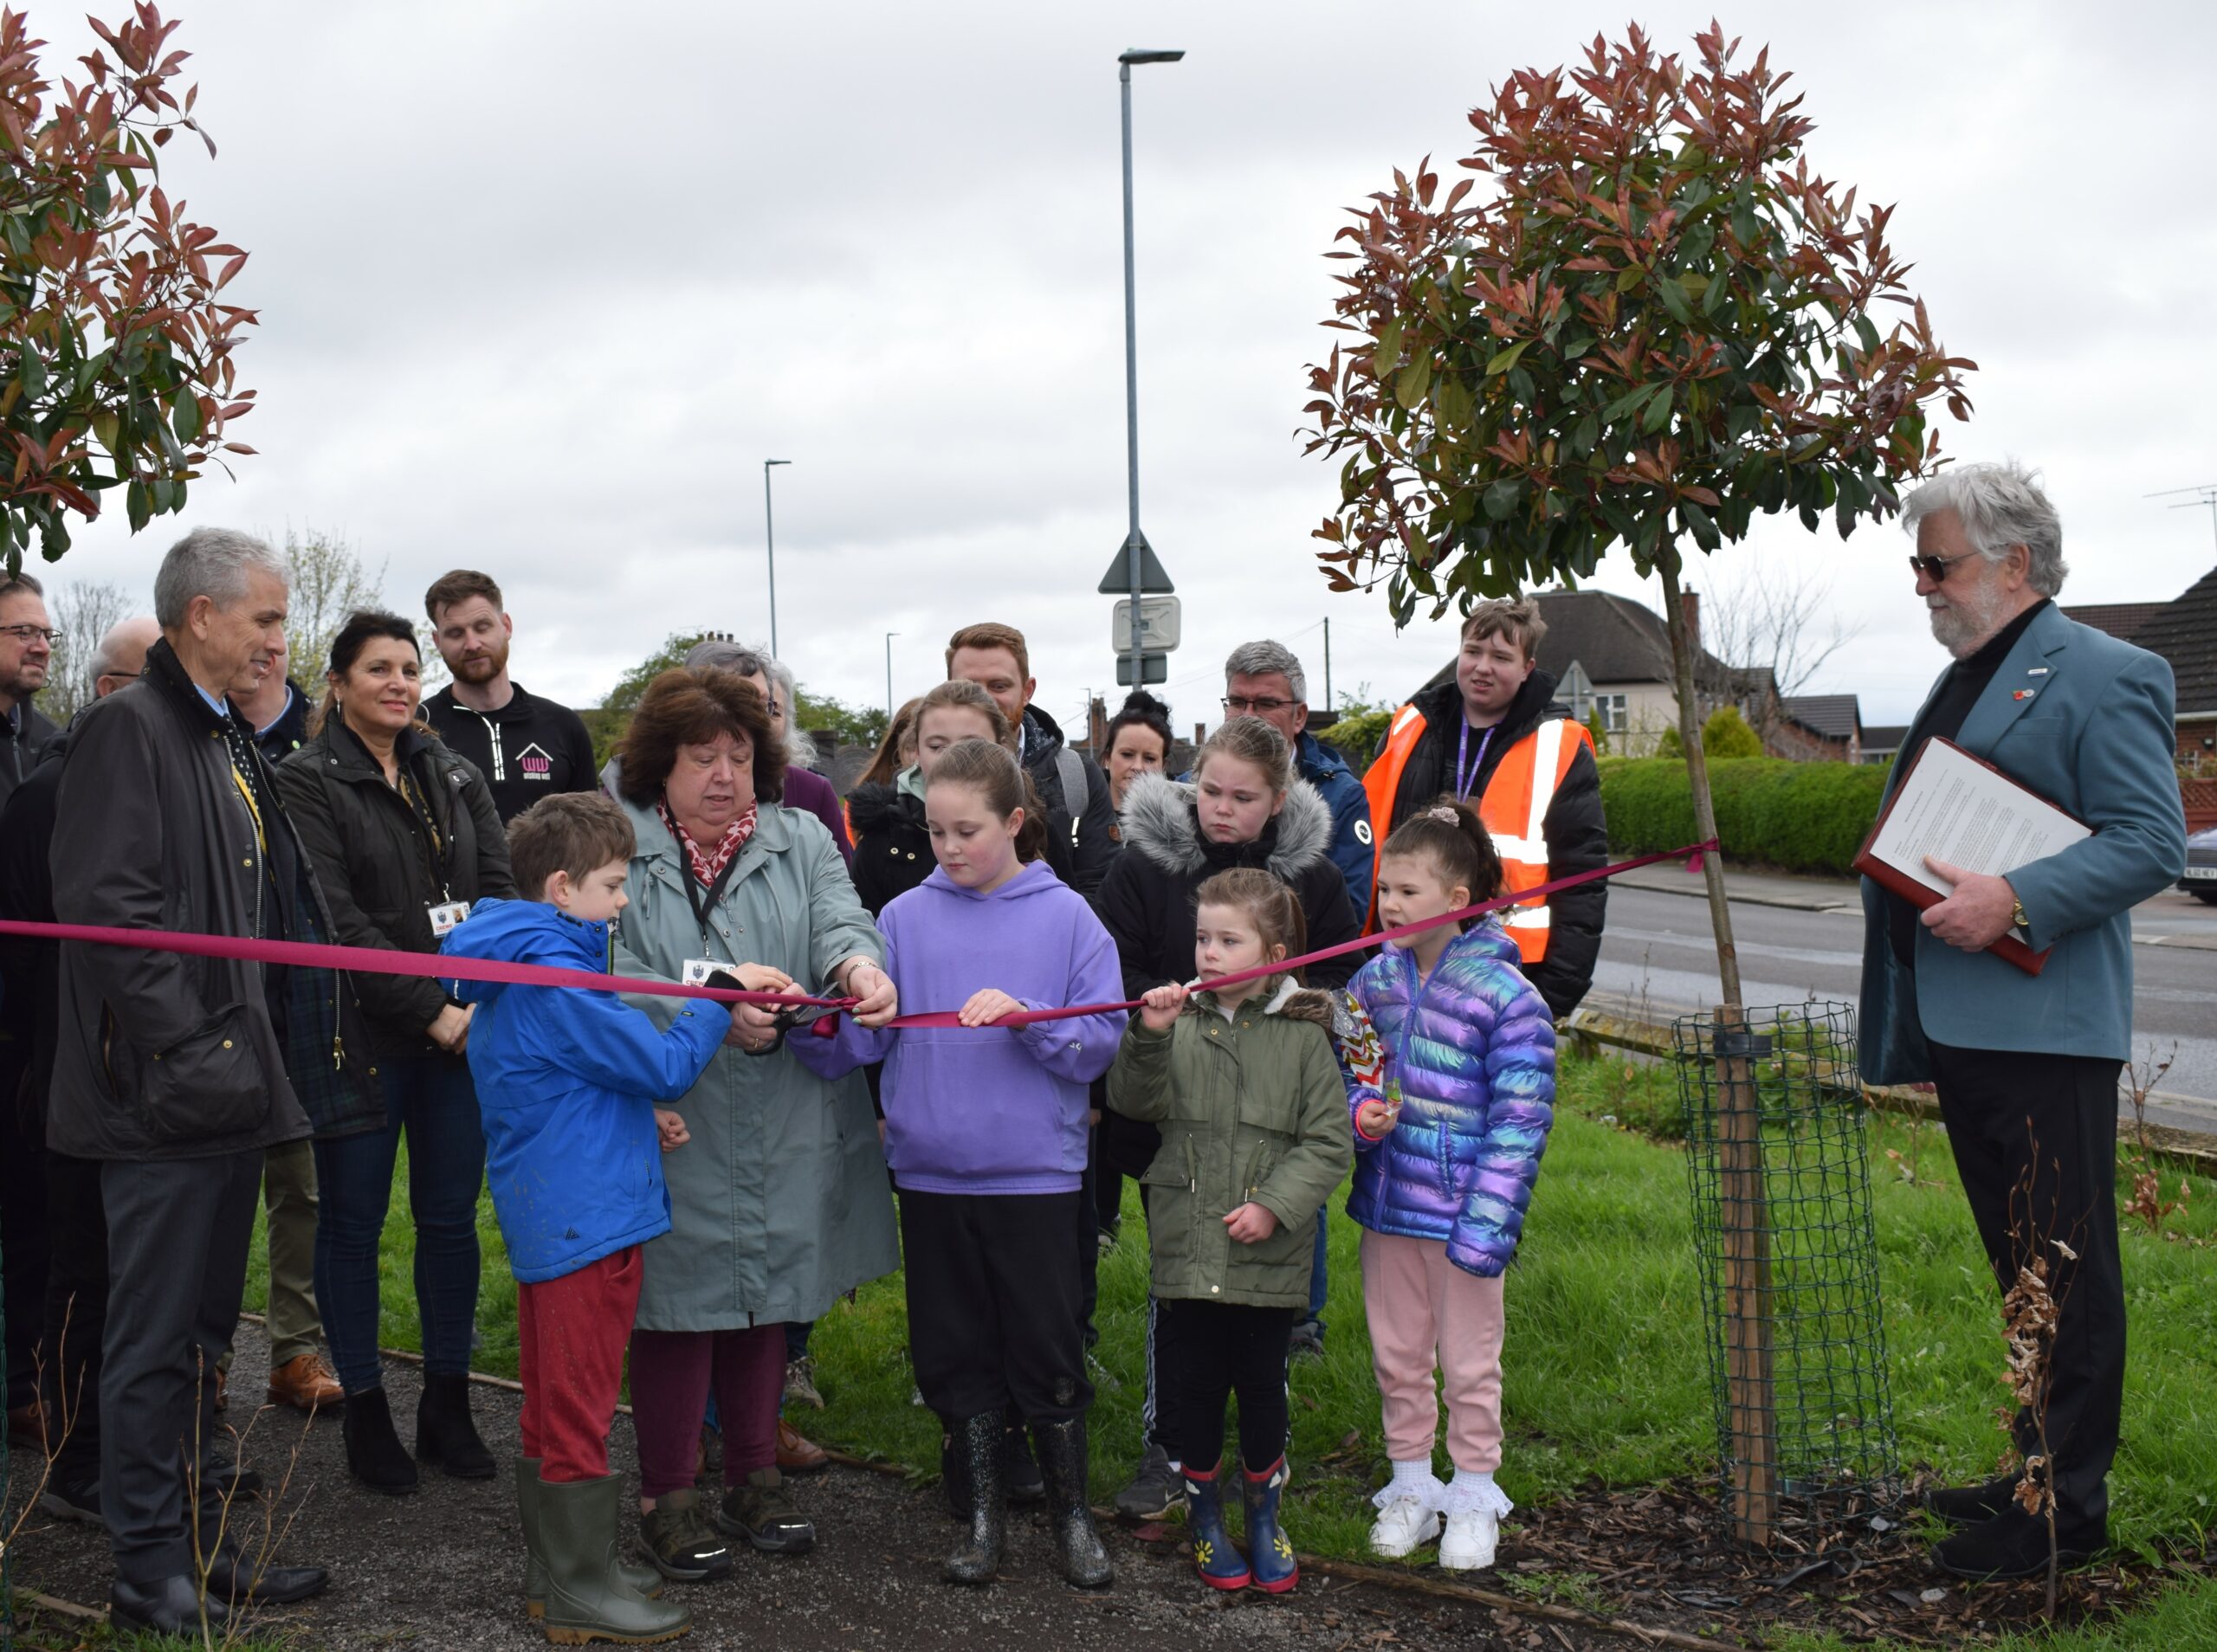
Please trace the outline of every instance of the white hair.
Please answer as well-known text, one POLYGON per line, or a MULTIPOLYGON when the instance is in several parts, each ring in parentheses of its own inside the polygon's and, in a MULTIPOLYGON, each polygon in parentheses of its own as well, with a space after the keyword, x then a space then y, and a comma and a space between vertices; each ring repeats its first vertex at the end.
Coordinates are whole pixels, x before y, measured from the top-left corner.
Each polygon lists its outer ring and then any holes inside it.
POLYGON ((194 598, 205 595, 220 609, 227 609, 245 599, 250 570, 260 570, 287 584, 286 566, 265 542, 249 534, 224 528, 197 528, 176 543, 165 555, 153 583, 155 616, 163 631, 177 631, 184 625, 187 610, 194 598))
POLYGON ((1227 685, 1234 676, 1257 677, 1279 674, 1286 678, 1292 700, 1297 702, 1306 702, 1305 676, 1298 658, 1284 645, 1275 641, 1263 640, 1239 644, 1226 659, 1225 671, 1227 685))
POLYGON ((1975 463, 1949 469, 1910 494, 1903 505, 1903 524, 1913 539, 1923 519, 1940 510, 1955 511, 1971 546, 1989 562, 2000 562, 2014 545, 2028 549, 2028 583, 2041 594, 2053 598, 2059 591, 2069 571, 2062 558, 2060 517, 2039 486, 2039 473, 2012 460, 1998 463, 1975 463))

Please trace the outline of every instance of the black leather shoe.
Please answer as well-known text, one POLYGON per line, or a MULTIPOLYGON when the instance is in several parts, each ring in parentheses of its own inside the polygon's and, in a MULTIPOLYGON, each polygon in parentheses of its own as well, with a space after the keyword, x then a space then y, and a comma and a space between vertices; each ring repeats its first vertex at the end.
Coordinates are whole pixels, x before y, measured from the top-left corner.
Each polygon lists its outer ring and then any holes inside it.
POLYGON ((100 1488, 97 1470, 73 1469, 56 1463, 38 1500, 41 1509, 59 1519, 84 1522, 97 1527, 105 1526, 100 1495, 100 1488))
MULTIPOLYGON (((1934 1546, 1931 1561, 1942 1571, 1967 1579, 1983 1580, 2024 1578, 2045 1572, 2049 1562, 2049 1534, 2046 1521, 2013 1507, 1987 1520, 1962 1531, 1934 1546)), ((2057 1532, 2058 1561, 2065 1571, 2086 1565, 2106 1543, 2105 1529, 2098 1525, 2091 1526, 2061 1524, 2057 1532)))
POLYGON ((212 1595, 204 1600, 191 1577, 177 1575, 148 1584, 136 1584, 118 1578, 110 1587, 110 1623, 167 1636, 201 1640, 204 1604, 206 1623, 212 1629, 222 1629, 230 1615, 220 1597, 212 1595))
POLYGON ((327 1571, 322 1567, 262 1565, 258 1569, 241 1553, 222 1552, 209 1565, 207 1588, 210 1596, 236 1603, 242 1600, 262 1604, 286 1604, 305 1599, 321 1592, 330 1581, 327 1571))

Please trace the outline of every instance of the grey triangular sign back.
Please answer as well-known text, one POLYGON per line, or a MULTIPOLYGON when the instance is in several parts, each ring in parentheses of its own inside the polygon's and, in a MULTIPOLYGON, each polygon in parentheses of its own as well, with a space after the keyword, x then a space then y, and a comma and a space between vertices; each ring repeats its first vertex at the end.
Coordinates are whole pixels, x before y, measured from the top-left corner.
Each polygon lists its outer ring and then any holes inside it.
MULTIPOLYGON (((1166 594, 1173 592, 1175 588, 1142 532, 1139 536, 1141 569, 1141 590, 1145 594, 1166 594)), ((1101 595, 1130 595, 1128 553, 1129 538, 1120 546, 1109 569, 1097 588, 1101 595)))

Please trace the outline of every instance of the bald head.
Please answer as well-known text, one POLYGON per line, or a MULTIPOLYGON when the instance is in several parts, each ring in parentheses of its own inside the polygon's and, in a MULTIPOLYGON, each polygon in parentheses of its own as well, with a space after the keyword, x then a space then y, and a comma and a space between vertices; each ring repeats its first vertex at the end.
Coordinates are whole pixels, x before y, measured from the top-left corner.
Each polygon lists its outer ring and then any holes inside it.
POLYGON ((121 620, 104 635, 96 648, 91 662, 95 697, 103 697, 142 674, 148 652, 161 633, 157 621, 151 616, 138 616, 121 620))

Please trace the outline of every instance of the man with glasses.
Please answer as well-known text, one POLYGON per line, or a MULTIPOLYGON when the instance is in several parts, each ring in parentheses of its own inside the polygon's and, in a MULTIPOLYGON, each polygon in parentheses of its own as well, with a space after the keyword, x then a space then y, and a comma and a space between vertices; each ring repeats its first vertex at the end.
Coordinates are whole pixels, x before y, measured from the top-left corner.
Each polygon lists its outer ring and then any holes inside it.
POLYGON ((36 710, 31 699, 46 684, 57 632, 52 628, 41 583, 29 574, 0 575, 0 805, 36 765, 38 751, 56 732, 55 726, 36 710))
MULTIPOLYGON (((4 1262, 7 1442, 9 1446, 39 1451, 45 1445, 36 1370, 47 1257, 44 1227, 43 1157, 38 1143, 23 1139, 14 1099, 29 1055, 23 1042, 0 1031, 0 1260, 4 1262)), ((57 731, 31 704, 31 696, 46 683, 54 639, 40 582, 28 575, 0 576, 0 806, 36 766, 39 751, 57 731)))
MULTIPOLYGON (((1918 547, 1910 562, 1934 636, 1953 657, 1901 744, 1888 795, 1934 739, 1947 739, 2090 826, 2092 836, 1998 877, 1927 861, 1947 897, 1923 911, 1866 878, 1858 1064, 1866 1083, 1932 1083, 1968 1203, 2002 1293, 2027 1265, 2043 1265, 2059 1310, 2041 1412, 2022 1408, 2012 1423, 2015 1442, 2054 1497, 2052 1539, 2065 1566, 2082 1565, 2106 1544, 2106 1476, 2118 1443, 2127 1325, 2115 1198, 2118 1076, 2131 1051, 2132 907, 2177 879, 2185 861, 2185 825, 2173 758, 2174 681, 2163 659, 2066 618, 2053 601, 2065 577, 2059 518, 2032 474, 2013 464, 1957 466, 1908 498, 1903 517, 1918 547), (2047 958, 2036 976, 1987 951, 2011 933, 2047 958)), ((2032 1576, 2050 1564, 2051 1526, 2020 1505, 2014 1473, 1981 1486, 1928 1491, 1927 1507, 1957 1530, 1933 1552, 1941 1570, 1971 1578, 2032 1576)))

